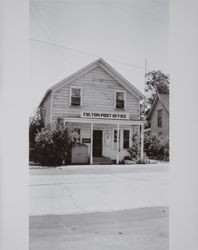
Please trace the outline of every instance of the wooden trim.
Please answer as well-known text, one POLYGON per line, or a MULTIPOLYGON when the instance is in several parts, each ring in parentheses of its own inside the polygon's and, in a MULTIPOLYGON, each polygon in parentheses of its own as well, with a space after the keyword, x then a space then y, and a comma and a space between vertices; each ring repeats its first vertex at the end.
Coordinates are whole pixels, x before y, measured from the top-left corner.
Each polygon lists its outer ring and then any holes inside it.
POLYGON ((105 61, 102 59, 99 60, 99 65, 110 75, 117 81, 126 89, 139 100, 142 99, 146 98, 145 97, 141 92, 126 79, 121 75, 110 65, 105 61))
POLYGON ((51 91, 50 98, 50 118, 49 119, 52 126, 53 120, 53 116, 52 118, 53 112, 53 91, 51 91))
POLYGON ((119 164, 119 147, 120 139, 119 141, 120 137, 119 139, 120 135, 119 137, 120 130, 119 126, 121 125, 118 123, 117 124, 117 151, 116 164, 119 164))
POLYGON ((51 89, 53 88, 55 92, 62 88, 66 83, 66 85, 72 82, 85 74, 94 69, 99 65, 96 64, 97 60, 85 66, 79 70, 78 70, 74 73, 70 75, 61 81, 57 83, 50 88, 51 89))
POLYGON ((139 100, 144 98, 145 96, 134 86, 126 79, 122 76, 114 69, 107 63, 101 58, 100 58, 82 68, 69 76, 61 81, 57 83, 47 90, 47 91, 40 104, 44 101, 48 93, 52 90, 55 92, 60 89, 64 86, 67 85, 73 81, 77 79, 98 66, 99 66, 115 79, 117 81, 126 89, 139 100))
POLYGON ((90 150, 90 162, 91 166, 93 163, 93 122, 91 122, 91 134, 90 139, 91 137, 90 150))
POLYGON ((69 118, 64 118, 64 121, 67 122, 72 122, 85 123, 89 123, 94 122, 96 124, 117 124, 119 122, 120 125, 144 125, 145 122, 144 121, 140 121, 124 120, 118 120, 114 119, 116 120, 99 119, 89 118, 91 119, 85 118, 81 118, 67 117, 69 118))
POLYGON ((129 146, 131 149, 132 145, 132 124, 130 127, 130 135, 129 146))

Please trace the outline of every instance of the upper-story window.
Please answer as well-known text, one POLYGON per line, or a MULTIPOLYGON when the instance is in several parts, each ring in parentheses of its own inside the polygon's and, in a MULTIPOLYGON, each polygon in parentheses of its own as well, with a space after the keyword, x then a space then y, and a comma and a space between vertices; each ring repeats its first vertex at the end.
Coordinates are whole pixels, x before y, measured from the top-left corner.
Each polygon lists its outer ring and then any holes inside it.
POLYGON ((126 92, 124 91, 115 91, 115 108, 118 109, 125 109, 126 105, 126 92))
POLYGON ((162 127, 162 110, 163 109, 157 111, 157 121, 158 127, 162 127))
POLYGON ((70 105, 73 106, 78 106, 76 107, 82 106, 82 89, 78 87, 71 87, 70 90, 70 105))

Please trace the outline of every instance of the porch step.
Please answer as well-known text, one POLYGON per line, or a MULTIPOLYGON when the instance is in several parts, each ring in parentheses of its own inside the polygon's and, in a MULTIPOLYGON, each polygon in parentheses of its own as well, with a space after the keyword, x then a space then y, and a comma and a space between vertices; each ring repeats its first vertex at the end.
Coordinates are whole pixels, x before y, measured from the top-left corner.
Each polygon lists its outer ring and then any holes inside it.
POLYGON ((108 165, 112 164, 112 162, 111 158, 107 157, 93 157, 93 164, 96 165, 108 165))

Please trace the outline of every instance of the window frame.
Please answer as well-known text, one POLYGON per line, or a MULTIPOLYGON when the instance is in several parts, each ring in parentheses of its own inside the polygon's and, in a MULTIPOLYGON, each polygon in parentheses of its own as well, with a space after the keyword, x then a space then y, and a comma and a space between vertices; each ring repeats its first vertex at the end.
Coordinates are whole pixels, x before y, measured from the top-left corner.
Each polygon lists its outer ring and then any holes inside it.
POLYGON ((78 108, 81 107, 82 107, 82 87, 74 86, 70 86, 69 101, 69 106, 78 108), (80 89, 80 105, 78 106, 72 105, 72 99, 71 101, 72 95, 72 89, 80 89))
POLYGON ((126 91, 124 90, 115 90, 114 95, 114 109, 119 110, 126 110, 126 91), (118 92, 123 93, 124 93, 124 108, 120 109, 122 108, 117 108, 116 105, 116 97, 118 92))
POLYGON ((162 128, 163 121, 162 117, 163 118, 162 112, 163 114, 163 109, 159 109, 158 111, 157 109, 157 124, 158 128, 162 128), (161 116, 159 116, 159 113, 161 113, 161 116))

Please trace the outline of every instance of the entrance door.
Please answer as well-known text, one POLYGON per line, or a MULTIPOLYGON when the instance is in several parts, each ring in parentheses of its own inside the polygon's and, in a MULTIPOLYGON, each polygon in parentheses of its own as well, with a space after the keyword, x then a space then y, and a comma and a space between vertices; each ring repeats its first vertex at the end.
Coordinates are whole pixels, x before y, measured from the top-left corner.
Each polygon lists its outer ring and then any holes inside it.
POLYGON ((102 157, 102 130, 93 130, 93 156, 96 157, 102 157))

